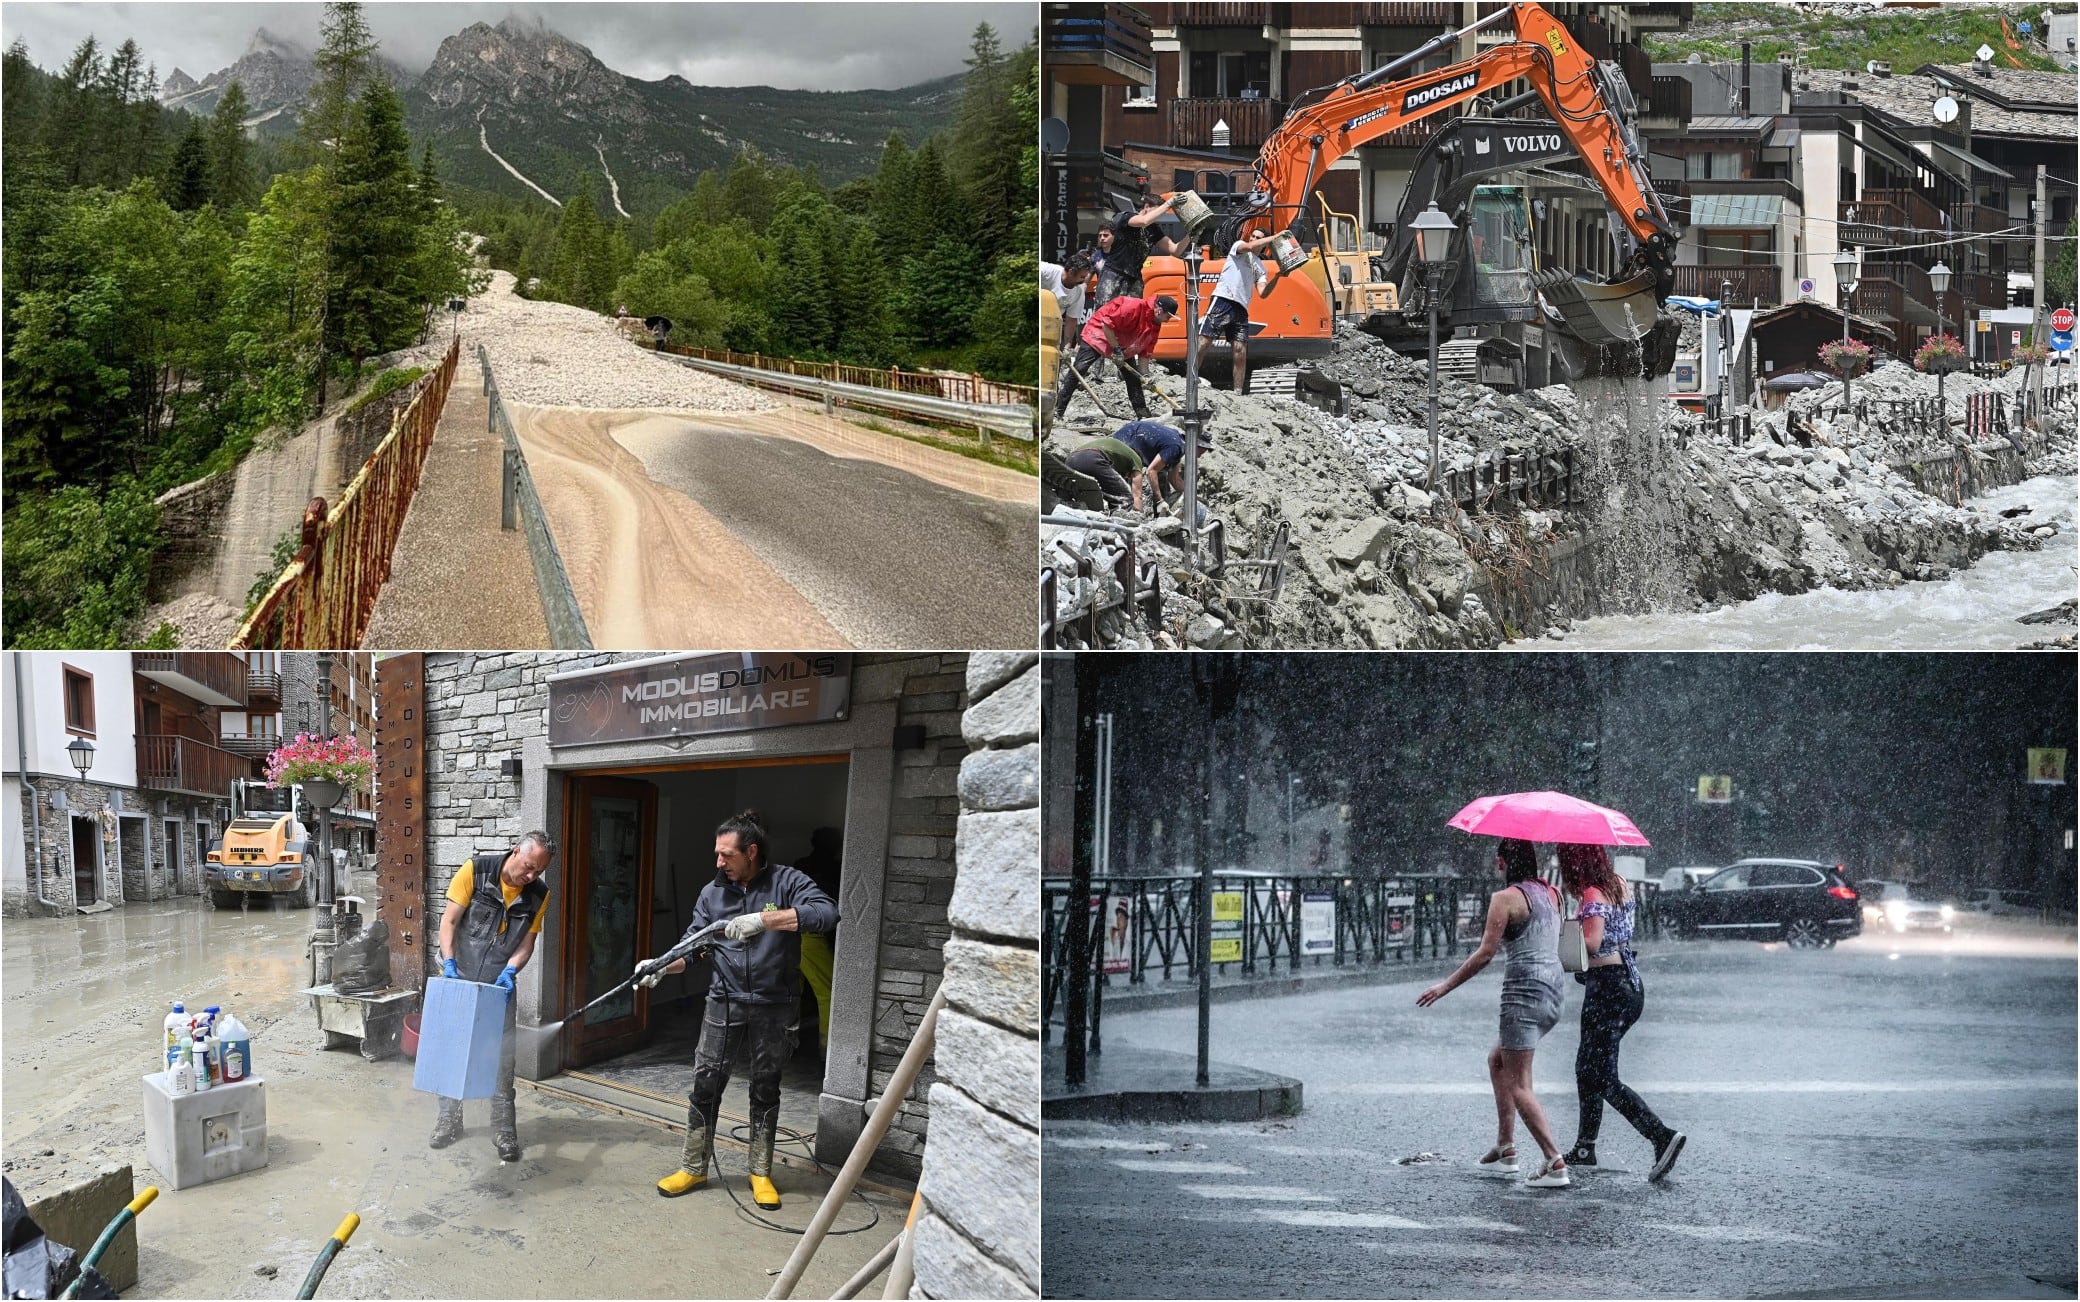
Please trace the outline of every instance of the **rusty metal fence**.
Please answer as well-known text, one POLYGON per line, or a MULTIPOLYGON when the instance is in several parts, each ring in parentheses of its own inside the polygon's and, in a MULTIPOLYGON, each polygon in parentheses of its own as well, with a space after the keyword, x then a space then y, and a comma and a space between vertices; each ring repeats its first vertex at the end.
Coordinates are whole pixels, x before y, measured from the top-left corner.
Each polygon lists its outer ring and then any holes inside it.
POLYGON ((393 420, 390 430, 329 509, 317 498, 305 515, 298 550, 231 641, 232 650, 359 647, 382 587, 390 575, 394 549, 457 366, 459 340, 453 340, 437 370, 419 382, 418 392, 393 420))

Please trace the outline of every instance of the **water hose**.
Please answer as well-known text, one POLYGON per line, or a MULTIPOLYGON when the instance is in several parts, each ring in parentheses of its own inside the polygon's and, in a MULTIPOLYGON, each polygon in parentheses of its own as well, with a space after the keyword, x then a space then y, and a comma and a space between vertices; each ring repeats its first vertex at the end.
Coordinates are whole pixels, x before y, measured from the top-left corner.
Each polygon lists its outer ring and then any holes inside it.
POLYGON ((112 1218, 89 1250, 78 1262, 78 1272, 72 1281, 58 1296, 63 1299, 76 1298, 87 1276, 110 1247, 122 1229, 133 1221, 140 1212, 157 1198, 160 1191, 156 1186, 148 1186, 112 1218))
POLYGON ((914 1257, 916 1225, 922 1202, 921 1191, 914 1196, 903 1234, 899 1238, 900 1246, 895 1256, 883 1294, 884 1299, 905 1298, 909 1296, 914 1279, 914 1257))
POLYGON ((322 1247, 296 1295, 297 1299, 311 1299, 331 1264, 361 1222, 357 1213, 348 1213, 332 1236, 322 1247))

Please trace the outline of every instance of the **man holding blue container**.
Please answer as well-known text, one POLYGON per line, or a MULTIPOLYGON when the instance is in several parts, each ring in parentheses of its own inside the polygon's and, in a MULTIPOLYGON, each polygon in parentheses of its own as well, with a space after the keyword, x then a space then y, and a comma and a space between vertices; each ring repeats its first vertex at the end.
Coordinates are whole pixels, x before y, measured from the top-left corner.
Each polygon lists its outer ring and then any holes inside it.
MULTIPOLYGON (((689 1099, 688 1127, 680 1167, 657 1183, 661 1196, 678 1197, 705 1184, 722 1094, 737 1056, 749 1059, 749 1183, 756 1205, 769 1211, 781 1207, 780 1197, 770 1178, 777 1125, 782 1071, 795 1050, 802 984, 800 933, 830 933, 839 922, 838 908, 808 875, 789 865, 769 865, 765 833, 751 810, 726 819, 717 829, 715 844, 717 877, 700 892, 683 943, 705 927, 727 918, 725 937, 739 944, 705 950, 714 962, 689 1099)), ((686 958, 652 969, 638 965, 639 984, 651 988, 667 974, 685 970, 686 958)))
MULTIPOLYGON (((441 976, 496 987, 505 991, 503 1025, 491 1105, 495 1147, 502 1161, 517 1161, 521 1154, 515 1118, 515 979, 533 955, 543 923, 550 889, 540 879, 549 866, 556 846, 543 831, 528 832, 510 852, 478 855, 464 862, 451 881, 440 929, 441 976)), ((431 1147, 440 1150, 463 1134, 462 1100, 442 1095, 431 1147)))

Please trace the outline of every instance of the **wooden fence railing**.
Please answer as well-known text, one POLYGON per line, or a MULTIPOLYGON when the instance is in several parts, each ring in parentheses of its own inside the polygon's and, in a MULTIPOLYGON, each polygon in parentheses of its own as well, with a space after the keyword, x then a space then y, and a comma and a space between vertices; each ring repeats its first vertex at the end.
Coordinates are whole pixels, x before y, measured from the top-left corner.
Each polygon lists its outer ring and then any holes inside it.
POLYGON ((232 650, 359 647, 381 589, 390 574, 394 549, 456 369, 459 343, 453 340, 438 369, 421 381, 418 393, 394 419, 390 430, 329 509, 317 498, 306 514, 299 548, 265 597, 247 618, 231 643, 232 650))

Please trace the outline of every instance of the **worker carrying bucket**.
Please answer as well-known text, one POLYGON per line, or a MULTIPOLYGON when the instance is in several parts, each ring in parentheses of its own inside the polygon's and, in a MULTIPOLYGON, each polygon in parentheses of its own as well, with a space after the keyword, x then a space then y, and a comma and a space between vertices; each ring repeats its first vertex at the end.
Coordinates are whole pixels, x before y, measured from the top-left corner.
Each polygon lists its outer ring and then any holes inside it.
MULTIPOLYGON (((550 890, 542 880, 557 847, 545 832, 535 831, 525 835, 506 853, 480 853, 465 861, 450 882, 440 928, 441 977, 497 987, 506 992, 497 1071, 490 1099, 494 1145, 502 1161, 515 1162, 522 1155, 516 1131, 514 1069, 515 979, 534 954, 550 890)), ((462 1100, 443 1093, 430 1147, 440 1150, 463 1134, 462 1100)), ((422 1036, 421 1060, 430 1057, 431 1020, 422 1036)))
MULTIPOLYGON (((713 967, 689 1100, 688 1125, 680 1166, 657 1183, 660 1195, 677 1198, 701 1186, 707 1179, 720 1102, 736 1058, 749 1058, 749 1185, 757 1206, 772 1211, 782 1204, 771 1178, 782 1072, 796 1045, 802 981, 800 933, 830 933, 840 921, 836 905, 806 874, 788 865, 769 865, 766 836, 753 810, 722 821, 715 837, 716 878, 700 891, 687 934, 676 950, 720 922, 725 936, 740 945, 693 951, 711 955, 713 967)), ((647 989, 687 966, 687 957, 671 957, 668 963, 650 959, 637 966, 633 980, 647 989)))

